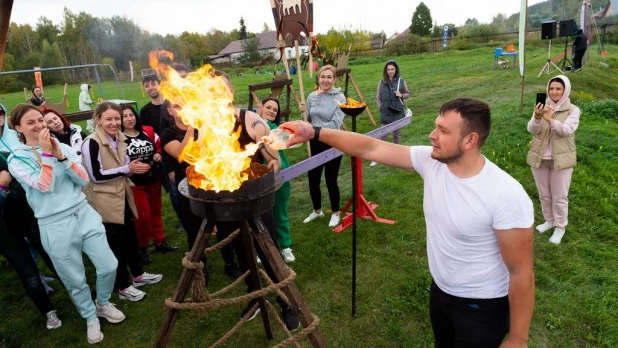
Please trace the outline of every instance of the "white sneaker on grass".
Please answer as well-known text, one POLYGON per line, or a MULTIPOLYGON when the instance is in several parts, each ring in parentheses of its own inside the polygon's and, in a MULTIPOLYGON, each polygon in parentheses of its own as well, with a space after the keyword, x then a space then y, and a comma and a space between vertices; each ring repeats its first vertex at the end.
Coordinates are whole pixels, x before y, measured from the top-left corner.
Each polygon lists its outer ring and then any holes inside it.
POLYGON ((101 332, 99 319, 95 318, 94 320, 90 321, 87 322, 87 335, 88 341, 90 344, 94 344, 102 341, 104 337, 103 333, 101 332))
POLYGON ((133 280, 133 286, 135 287, 139 287, 148 284, 154 284, 160 282, 162 279, 163 275, 159 274, 152 274, 145 272, 143 274, 138 277, 134 277, 133 280))
POLYGON ((331 217, 330 221, 328 226, 331 227, 336 227, 341 221, 340 214, 333 214, 331 217))
POLYGON ((46 325, 47 329, 56 329, 61 327, 62 326, 62 322, 60 320, 57 316, 57 314, 56 310, 55 310, 48 312, 46 315, 46 325))
POLYGON ((323 217, 324 217, 324 214, 321 210, 319 214, 314 212, 313 212, 302 222, 304 223, 308 223, 318 218, 323 217))
POLYGON ((545 221, 544 223, 536 226, 536 230, 540 233, 543 233, 550 229, 555 227, 555 225, 550 221, 545 221))
POLYGON ((130 286, 125 289, 121 290, 119 290, 119 299, 122 300, 127 300, 132 302, 136 302, 142 300, 146 294, 146 293, 132 286, 130 286))
POLYGON ((295 257, 294 256, 292 253, 292 249, 290 248, 286 248, 282 250, 281 249, 281 254, 284 259, 285 262, 288 263, 295 261, 295 257))
POLYGON ((563 237, 565 233, 565 230, 560 228, 556 228, 554 231, 554 232, 550 238, 549 237, 549 242, 556 245, 560 244, 561 240, 563 237))
POLYGON ((95 304, 96 308, 95 312, 95 316, 105 318, 108 322, 113 323, 118 323, 122 322, 126 318, 124 314, 119 310, 111 303, 104 305, 100 305, 96 299, 95 304))

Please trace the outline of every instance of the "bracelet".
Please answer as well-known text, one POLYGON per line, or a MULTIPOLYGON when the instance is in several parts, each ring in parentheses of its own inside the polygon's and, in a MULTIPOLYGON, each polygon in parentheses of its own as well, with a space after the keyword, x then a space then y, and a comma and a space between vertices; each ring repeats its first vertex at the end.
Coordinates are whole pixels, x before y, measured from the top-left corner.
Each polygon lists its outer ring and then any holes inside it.
POLYGON ((51 154, 43 152, 42 155, 44 157, 55 157, 51 154))
POLYGON ((319 140, 320 133, 321 129, 321 127, 317 127, 315 126, 313 127, 314 129, 314 136, 312 140, 319 140))
POLYGON ((58 162, 63 162, 68 160, 68 159, 65 155, 63 159, 59 159, 58 162))

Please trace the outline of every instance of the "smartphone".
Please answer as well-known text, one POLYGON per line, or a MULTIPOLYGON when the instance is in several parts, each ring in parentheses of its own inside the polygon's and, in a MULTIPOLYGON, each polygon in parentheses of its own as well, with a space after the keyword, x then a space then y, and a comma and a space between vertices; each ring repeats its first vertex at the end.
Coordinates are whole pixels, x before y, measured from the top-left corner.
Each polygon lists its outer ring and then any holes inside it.
POLYGON ((547 97, 547 94, 545 93, 537 93, 536 98, 535 106, 540 103, 542 104, 542 108, 543 106, 544 108, 547 97))

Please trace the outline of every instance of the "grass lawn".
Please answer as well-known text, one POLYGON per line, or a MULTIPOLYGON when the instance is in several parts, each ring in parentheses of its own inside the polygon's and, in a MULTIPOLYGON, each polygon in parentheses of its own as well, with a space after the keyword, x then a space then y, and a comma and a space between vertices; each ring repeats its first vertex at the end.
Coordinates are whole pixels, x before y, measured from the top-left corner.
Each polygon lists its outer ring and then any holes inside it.
MULTIPOLYGON (((293 180, 290 211, 294 254, 298 260, 291 265, 298 274, 296 282, 313 312, 321 318, 320 329, 329 345, 335 347, 429 347, 433 339, 428 314, 429 275, 426 254, 425 226, 422 209, 422 182, 418 175, 379 165, 371 168, 364 162, 364 197, 379 204, 377 215, 398 221, 393 226, 360 220, 358 224, 358 255, 357 316, 351 318, 351 228, 335 235, 327 226, 328 217, 303 225, 302 220, 312 211, 306 175, 293 180)), ((618 122, 595 115, 583 114, 576 136, 578 157, 570 192, 570 222, 561 246, 548 243, 549 234, 535 234, 536 303, 529 343, 529 347, 618 347, 618 260, 617 256, 618 175, 618 122)), ((546 60, 546 48, 532 48, 528 51, 524 99, 524 112, 520 113, 521 78, 515 69, 493 69, 493 47, 466 51, 452 51, 397 57, 401 72, 411 90, 408 106, 414 111, 414 122, 401 131, 404 144, 429 144, 428 138, 440 105, 451 98, 466 96, 487 100, 492 106, 493 130, 484 148, 485 155, 521 182, 535 204, 536 224, 543 221, 532 174, 525 161, 530 136, 525 129, 537 92, 543 92, 550 75, 537 76, 546 60)), ((4 260, 0 260, 0 331, 7 339, 8 346, 41 347, 76 347, 88 345, 85 336, 86 326, 63 289, 55 282, 56 293, 51 297, 64 324, 60 330, 49 331, 24 292, 18 279, 4 260)), ((178 253, 153 255, 154 263, 146 268, 147 272, 164 273, 163 282, 143 288, 148 294, 145 300, 135 303, 120 302, 114 293, 112 299, 127 316, 127 320, 119 325, 101 324, 106 337, 99 347, 147 347, 152 345, 165 312, 164 300, 172 295, 181 271, 180 259, 186 248, 186 236, 176 231, 176 220, 166 196, 164 218, 166 232, 171 243, 182 247, 178 253)), ((208 347, 234 325, 243 306, 239 305, 205 314, 184 312, 176 324, 170 343, 174 347, 208 347)), ((581 73, 569 74, 574 92, 586 92, 600 99, 618 99, 618 48, 609 47, 609 69, 599 66, 599 55, 593 54, 581 73)), ((387 58, 359 58, 351 71, 378 122, 379 114, 374 101, 376 88, 387 58)), ((275 344, 266 340, 260 320, 253 320, 228 341, 227 347, 267 347, 275 344)), ((246 75, 242 77, 231 76, 239 106, 248 104, 247 84, 270 81, 271 75, 246 75)), ((211 278, 209 289, 213 292, 228 283, 219 254, 209 259, 211 278)), ((344 204, 351 196, 351 176, 348 157, 343 162, 339 180, 344 204)), ((121 84, 127 99, 136 100, 141 107, 148 102, 136 82, 121 84)), ((23 93, 0 95, 0 102, 10 107, 23 100, 23 93)), ((302 147, 288 151, 292 164, 306 158, 306 149, 302 147)), ((116 83, 104 83, 107 98, 121 98, 116 83)), ((70 111, 76 110, 79 86, 70 86, 70 111)), ((364 133, 374 128, 364 114, 359 118, 358 131, 364 133)), ((59 101, 61 87, 46 87, 46 97, 59 101)), ((313 86, 307 73, 304 77, 306 96, 313 86)), ((88 266, 89 284, 94 285, 93 267, 88 266)), ((275 339, 284 340, 283 332, 275 330, 275 339)), ((323 202, 328 202, 323 184, 323 202)), ((293 107, 293 119, 300 115, 293 107)), ((305 339, 301 346, 311 346, 305 339)), ((356 96, 350 85, 350 96, 356 96)))

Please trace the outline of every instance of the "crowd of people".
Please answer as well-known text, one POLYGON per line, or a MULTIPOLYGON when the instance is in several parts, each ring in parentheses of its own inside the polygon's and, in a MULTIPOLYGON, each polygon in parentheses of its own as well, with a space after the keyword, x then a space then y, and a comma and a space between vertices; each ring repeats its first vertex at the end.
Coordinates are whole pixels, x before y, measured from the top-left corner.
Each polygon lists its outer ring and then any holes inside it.
MULTIPOLYGON (((0 252, 18 273, 27 294, 52 330, 63 325, 46 291, 29 246, 36 249, 51 272, 62 282, 81 316, 86 320, 88 343, 97 343, 104 339, 98 317, 117 324, 126 318, 110 301, 116 291, 120 300, 141 301, 147 294, 138 287, 160 282, 164 275, 147 273, 143 268, 153 262, 149 249, 152 241, 155 252, 174 252, 179 248, 167 242, 162 216, 162 187, 168 194, 181 230, 186 232, 187 246, 190 250, 205 222, 191 211, 189 199, 178 193, 178 184, 186 177, 187 163, 179 160, 184 148, 197 136, 196 131, 182 122, 182 100, 166 100, 160 90, 158 75, 144 76, 142 84, 151 101, 138 111, 130 105, 100 102, 93 112, 94 132, 88 135, 58 112, 32 104, 20 104, 10 112, 10 128, 6 120, 8 110, 0 104, 0 207, 0 252), (89 257, 96 269, 96 299, 92 301, 81 252, 89 257)), ((276 97, 263 99, 255 112, 231 105, 236 122, 233 130, 242 149, 278 128, 294 134, 287 146, 307 141, 312 157, 331 148, 367 160, 416 172, 424 179, 424 210, 427 232, 427 251, 431 277, 429 313, 436 347, 469 346, 526 346, 534 306, 533 237, 533 203, 520 184, 481 153, 491 127, 490 107, 485 102, 464 97, 443 103, 429 137, 432 146, 403 146, 399 131, 393 133, 393 143, 339 130, 345 117, 339 106, 347 99, 335 85, 336 68, 327 64, 318 71, 315 90, 299 108, 310 120, 281 123, 281 107, 276 97)), ((559 245, 565 234, 568 212, 568 192, 576 158, 574 134, 579 124, 580 110, 568 100, 571 89, 569 78, 559 75, 547 83, 547 101, 537 104, 526 129, 533 135, 527 159, 539 193, 544 222, 535 228, 540 233, 555 229, 549 241, 559 245)), ((395 61, 387 61, 375 95, 383 126, 405 117, 405 102, 411 95, 395 61)), ((341 223, 338 180, 341 156, 309 170, 308 181, 313 210, 303 222, 308 223, 325 216, 322 210, 321 179, 323 170, 332 212, 327 226, 334 227, 341 223)), ((291 191, 289 181, 276 190, 274 207, 260 217, 286 263, 295 261, 288 213, 291 191)), ((240 239, 221 249, 225 274, 234 281, 250 268, 240 239)), ((277 172, 290 166, 285 150, 276 151, 263 144, 251 159, 277 172)), ((278 296, 284 323, 291 332, 300 327, 295 311, 278 296)), ((240 222, 216 222, 217 238, 220 242, 239 227, 240 222)), ((270 278, 277 278, 258 244, 257 254, 270 278)), ((218 70, 214 75, 222 78, 233 96, 234 90, 228 75, 218 70)), ((184 78, 191 70, 180 63, 172 66, 184 78)), ((255 300, 240 314, 253 320, 260 309, 249 314, 255 300)), ((253 291, 253 283, 247 278, 247 291, 253 291)))

